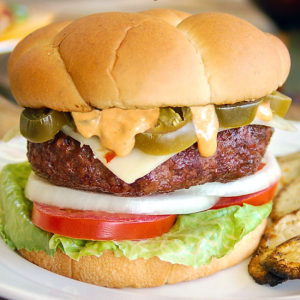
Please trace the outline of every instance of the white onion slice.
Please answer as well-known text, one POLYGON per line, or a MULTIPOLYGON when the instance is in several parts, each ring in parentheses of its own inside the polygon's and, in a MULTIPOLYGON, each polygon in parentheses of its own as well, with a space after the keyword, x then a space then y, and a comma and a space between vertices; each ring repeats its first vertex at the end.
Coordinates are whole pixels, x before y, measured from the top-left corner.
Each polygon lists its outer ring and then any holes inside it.
POLYGON ((286 131, 295 132, 297 132, 297 129, 292 122, 281 117, 275 114, 274 113, 272 120, 270 121, 264 121, 257 118, 255 118, 251 124, 254 125, 262 125, 275 128, 286 131))
MULTIPOLYGON (((294 125, 292 121, 288 120, 285 119, 279 116, 274 114, 272 120, 270 121, 264 121, 260 119, 256 118, 254 118, 254 120, 248 125, 261 125, 278 129, 285 131, 293 132, 297 132, 298 131, 296 127, 294 125)), ((231 128, 219 128, 219 132, 222 131, 224 131, 229 129, 231 128)))
POLYGON ((225 197, 245 195, 257 192, 267 188, 278 181, 281 176, 281 170, 275 157, 275 156, 268 152, 267 152, 262 160, 266 164, 265 167, 254 174, 249 176, 243 177, 235 181, 230 182, 226 183, 222 183, 216 182, 208 183, 198 186, 200 195, 215 196, 225 197))
POLYGON ((56 186, 51 184, 46 180, 39 177, 32 172, 28 180, 25 191, 25 196, 32 201, 44 204, 65 208, 83 210, 105 211, 112 213, 124 213, 141 214, 154 215, 177 214, 186 214, 205 210, 210 208, 219 201, 219 197, 213 196, 200 196, 197 192, 197 187, 187 190, 180 190, 173 193, 140 197, 119 197, 114 195, 102 193, 97 193, 56 186))
POLYGON ((101 193, 96 193, 56 186, 32 173, 29 178, 25 191, 26 198, 39 203, 72 209, 104 211, 114 213, 126 213, 156 215, 173 214, 187 214, 202 211, 211 208, 218 201, 220 197, 238 196, 253 193, 267 188, 274 183, 280 178, 280 169, 274 156, 268 153, 265 157, 266 166, 255 174, 250 176, 244 177, 229 183, 207 183, 203 185, 196 186, 166 194, 146 196, 142 197, 120 197, 109 194, 101 193))

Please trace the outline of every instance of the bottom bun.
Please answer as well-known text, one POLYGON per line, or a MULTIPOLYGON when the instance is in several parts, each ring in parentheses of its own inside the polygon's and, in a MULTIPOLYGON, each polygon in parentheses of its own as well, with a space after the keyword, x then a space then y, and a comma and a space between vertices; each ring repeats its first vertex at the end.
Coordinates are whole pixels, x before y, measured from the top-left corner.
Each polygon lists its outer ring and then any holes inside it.
POLYGON ((191 280, 208 276, 222 270, 230 267, 239 263, 248 257, 256 250, 267 223, 265 219, 255 230, 245 236, 235 247, 229 254, 219 259, 214 258, 209 265, 200 266, 196 268, 179 264, 174 264, 162 261, 157 257, 146 259, 129 260, 127 257, 115 257, 112 251, 104 251, 103 255, 99 257, 93 256, 87 256, 83 257, 78 261, 73 260, 58 249, 53 258, 42 251, 36 252, 29 252, 24 249, 18 250, 24 258, 37 265, 52 272, 77 280, 101 286, 117 288, 131 287, 140 288, 160 286, 166 284, 174 284, 179 282, 191 280))

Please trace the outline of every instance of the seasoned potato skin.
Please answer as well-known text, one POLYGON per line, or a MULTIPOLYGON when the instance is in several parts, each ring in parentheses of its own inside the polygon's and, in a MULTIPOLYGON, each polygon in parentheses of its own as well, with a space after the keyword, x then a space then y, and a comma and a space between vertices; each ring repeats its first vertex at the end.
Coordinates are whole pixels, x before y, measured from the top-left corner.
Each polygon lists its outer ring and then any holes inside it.
POLYGON ((251 260, 248 267, 249 273, 253 278, 255 282, 262 285, 267 284, 271 286, 275 286, 290 279, 296 279, 300 278, 300 209, 284 216, 276 221, 266 229, 258 247, 251 260))
POLYGON ((262 266, 277 276, 281 277, 285 279, 300 279, 300 236, 296 236, 290 239, 276 247, 276 249, 265 258, 261 263, 262 266))

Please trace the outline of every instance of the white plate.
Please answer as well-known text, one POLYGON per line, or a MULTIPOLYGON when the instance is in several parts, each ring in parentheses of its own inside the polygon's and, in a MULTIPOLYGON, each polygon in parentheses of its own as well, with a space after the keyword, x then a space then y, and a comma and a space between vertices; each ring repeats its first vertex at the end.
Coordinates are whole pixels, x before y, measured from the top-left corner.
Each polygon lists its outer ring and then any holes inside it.
MULTIPOLYGON (((99 287, 69 279, 55 274, 38 267, 21 258, 18 254, 9 249, 0 238, 0 297, 4 297, 12 300, 39 300, 58 299, 83 300, 116 299, 120 300, 149 299, 231 299, 299 299, 300 295, 300 288, 299 281, 290 281, 273 288, 266 286, 257 285, 248 274, 247 268, 249 260, 244 261, 238 265, 203 279, 171 285, 148 289, 132 289, 128 288, 120 290, 99 287)), ((280 156, 294 152, 300 151, 300 122, 294 122, 299 131, 295 133, 288 133, 277 130, 272 140, 270 148, 275 154, 280 156)), ((26 143, 23 138, 19 137, 7 143, 0 142, 0 168, 7 163, 22 161, 26 159, 26 143)))
POLYGON ((300 122, 293 122, 298 131, 299 132, 288 132, 277 129, 276 128, 275 132, 272 137, 271 142, 268 148, 276 157, 287 155, 292 153, 300 151, 300 122))

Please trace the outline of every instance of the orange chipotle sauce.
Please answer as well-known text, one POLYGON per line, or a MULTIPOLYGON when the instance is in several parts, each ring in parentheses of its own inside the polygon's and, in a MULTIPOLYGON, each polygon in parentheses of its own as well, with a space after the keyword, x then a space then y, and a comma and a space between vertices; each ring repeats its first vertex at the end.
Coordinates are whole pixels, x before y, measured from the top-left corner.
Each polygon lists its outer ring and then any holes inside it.
POLYGON ((210 104, 205 106, 195 107, 191 107, 191 110, 197 138, 199 152, 202 156, 207 157, 212 156, 216 152, 217 146, 217 136, 219 128, 219 123, 218 118, 216 114, 214 105, 210 104))
POLYGON ((159 116, 159 108, 144 110, 139 109, 135 110, 125 110, 117 108, 112 108, 108 109, 105 109, 101 111, 95 110, 85 113, 72 113, 75 124, 80 134, 88 138, 95 135, 99 137, 103 147, 112 151, 118 156, 125 156, 129 154, 133 148, 135 143, 135 135, 143 132, 154 126, 159 116))
MULTIPOLYGON (((135 143, 135 135, 146 131, 154 126, 159 116, 159 108, 144 110, 139 109, 135 110, 125 110, 117 108, 112 108, 101 110, 95 110, 85 113, 72 113, 73 119, 80 134, 87 138, 95 135, 99 137, 103 147, 113 152, 118 156, 125 156, 129 154, 133 148, 135 143)), ((211 156, 216 152, 217 146, 217 136, 219 128, 219 122, 213 104, 190 108, 192 113, 195 130, 197 138, 199 152, 202 156, 207 157, 211 156)), ((264 121, 268 121, 272 120, 273 115, 269 102, 265 101, 259 105, 257 112, 256 117, 264 121)))
POLYGON ((270 107, 270 101, 262 101, 261 105, 260 103, 257 110, 256 117, 257 118, 264 121, 271 121, 273 117, 273 113, 270 107))
POLYGON ((72 116, 78 131, 81 135, 87 138, 89 138, 95 135, 97 135, 97 130, 99 126, 100 121, 101 111, 99 110, 93 110, 90 112, 83 113, 77 112, 72 112, 72 116))

